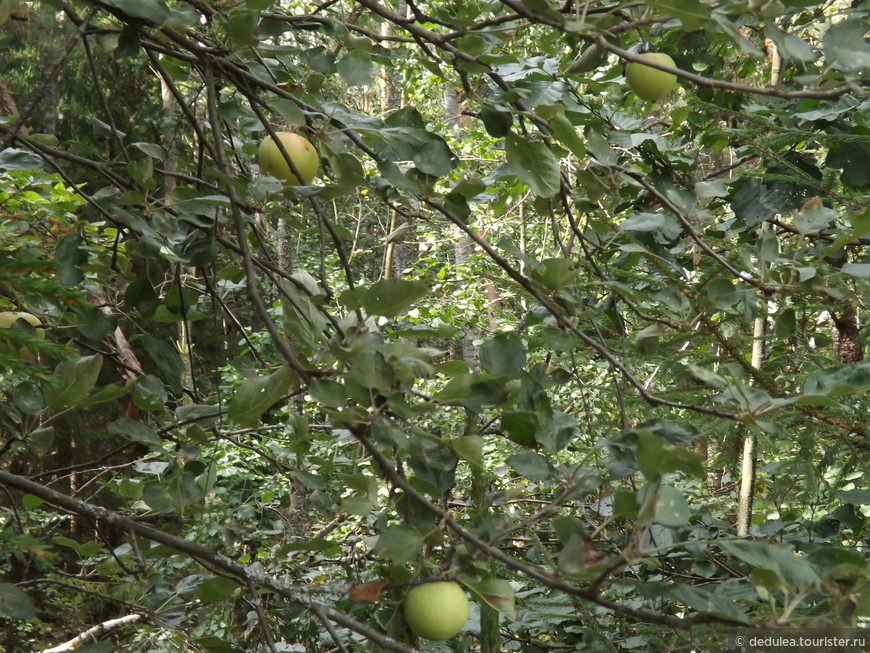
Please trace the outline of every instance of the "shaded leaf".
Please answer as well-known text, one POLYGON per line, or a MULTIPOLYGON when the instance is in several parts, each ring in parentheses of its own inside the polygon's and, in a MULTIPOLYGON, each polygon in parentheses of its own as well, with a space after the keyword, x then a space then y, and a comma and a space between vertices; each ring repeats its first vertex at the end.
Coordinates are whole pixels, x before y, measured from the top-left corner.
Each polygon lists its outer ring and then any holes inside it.
POLYGON ((0 616, 7 619, 30 620, 34 619, 36 616, 35 606, 27 595, 17 587, 11 584, 0 584, 0 616))
POLYGON ((230 598, 239 586, 235 581, 225 577, 218 576, 205 581, 197 587, 197 594, 200 600, 205 604, 219 602, 230 598))
POLYGON ((133 18, 139 18, 161 24, 168 20, 171 14, 165 4, 160 0, 106 0, 106 4, 121 10, 125 14, 133 18))
POLYGON ((227 419, 242 426, 250 427, 258 425, 262 414, 288 393, 293 378, 293 374, 289 367, 283 367, 270 375, 247 380, 239 388, 230 401, 227 412, 227 419))
POLYGON ((393 564, 400 565, 411 561, 420 554, 423 544, 423 538, 417 529, 408 524, 397 524, 382 531, 373 549, 374 553, 390 560, 393 564))
POLYGON ((508 581, 500 579, 492 578, 470 584, 468 584, 468 588, 484 602, 511 620, 516 619, 515 599, 513 589, 508 581))
POLYGON ((683 526, 688 522, 691 512, 688 504, 680 491, 672 486, 664 485, 659 488, 655 508, 654 522, 658 523, 664 526, 675 528, 683 526))
POLYGON ((45 387, 44 394, 46 402, 49 406, 57 408, 64 408, 78 405, 88 398, 101 370, 103 359, 98 354, 65 361, 59 364, 55 371, 55 375, 60 378, 53 379, 51 383, 45 387))
POLYGON ((518 334, 511 332, 497 334, 480 347, 480 362, 483 369, 489 374, 514 377, 518 375, 526 361, 526 349, 518 334))
POLYGON ((527 451, 514 454, 508 458, 507 463, 516 473, 533 481, 543 481, 549 479, 555 471, 552 466, 544 457, 537 453, 532 451, 527 451))
POLYGON ((427 284, 422 281, 391 278, 375 282, 366 290, 361 304, 368 314, 389 317, 395 317, 409 308, 412 304, 425 295, 429 289, 427 284))
POLYGON ((823 38, 823 47, 827 61, 836 65, 840 70, 853 71, 870 70, 870 45, 866 40, 865 35, 870 25, 868 21, 858 18, 839 21, 828 29, 823 38))
POLYGON ((561 181, 561 169, 555 155, 542 141, 529 141, 509 132, 506 139, 505 147, 507 162, 510 168, 523 183, 527 184, 536 195, 543 197, 551 197, 559 193, 561 181))

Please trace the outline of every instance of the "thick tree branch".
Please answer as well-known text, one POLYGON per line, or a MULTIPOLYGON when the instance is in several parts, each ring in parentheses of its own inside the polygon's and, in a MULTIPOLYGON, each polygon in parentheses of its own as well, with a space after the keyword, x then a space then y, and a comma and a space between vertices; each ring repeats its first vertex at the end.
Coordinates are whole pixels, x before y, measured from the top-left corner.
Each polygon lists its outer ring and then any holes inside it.
POLYGON ((0 484, 31 494, 67 512, 77 514, 165 545, 227 574, 246 586, 250 583, 270 590, 299 606, 367 638, 389 650, 405 653, 415 653, 414 649, 387 636, 382 633, 331 607, 308 598, 303 592, 264 574, 254 566, 246 567, 223 555, 198 544, 167 533, 110 510, 77 500, 25 478, 0 469, 0 484))

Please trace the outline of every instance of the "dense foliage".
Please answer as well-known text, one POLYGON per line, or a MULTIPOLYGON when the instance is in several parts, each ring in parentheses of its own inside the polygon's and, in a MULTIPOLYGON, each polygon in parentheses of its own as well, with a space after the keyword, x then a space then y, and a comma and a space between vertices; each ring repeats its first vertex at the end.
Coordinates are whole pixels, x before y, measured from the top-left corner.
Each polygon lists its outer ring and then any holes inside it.
POLYGON ((865 362, 870 261, 870 46, 867 2, 792 0, 521 1, 273 0, 0 1, 4 58, 0 100, 0 311, 28 311, 43 323, 0 329, 0 650, 31 651, 58 645, 95 626, 88 651, 379 651, 720 650, 735 627, 861 625, 870 615, 870 562, 867 552, 869 363, 865 362), (473 601, 464 632, 444 644, 415 638, 402 618, 401 600, 412 585, 433 579, 459 581, 473 601), (321 168, 310 186, 290 186, 258 170, 259 143, 280 131, 298 131, 317 147, 321 168), (650 50, 672 56, 679 86, 656 103, 640 100, 625 82, 625 66, 650 50))

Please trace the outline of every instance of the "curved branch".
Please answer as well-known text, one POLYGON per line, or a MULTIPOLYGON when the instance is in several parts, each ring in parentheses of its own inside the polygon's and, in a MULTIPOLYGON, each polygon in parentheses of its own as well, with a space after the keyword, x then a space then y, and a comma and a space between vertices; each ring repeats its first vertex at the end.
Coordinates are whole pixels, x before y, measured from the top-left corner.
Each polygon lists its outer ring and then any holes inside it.
POLYGON ((189 541, 141 523, 116 512, 75 499, 27 479, 0 469, 0 483, 41 498, 50 504, 69 512, 102 522, 127 532, 131 532, 144 538, 164 545, 227 573, 245 585, 249 583, 271 590, 293 603, 315 614, 365 637, 385 648, 400 653, 417 653, 414 649, 386 635, 327 605, 314 601, 306 596, 303 591, 294 588, 259 571, 256 566, 246 567, 223 555, 194 542, 189 541))

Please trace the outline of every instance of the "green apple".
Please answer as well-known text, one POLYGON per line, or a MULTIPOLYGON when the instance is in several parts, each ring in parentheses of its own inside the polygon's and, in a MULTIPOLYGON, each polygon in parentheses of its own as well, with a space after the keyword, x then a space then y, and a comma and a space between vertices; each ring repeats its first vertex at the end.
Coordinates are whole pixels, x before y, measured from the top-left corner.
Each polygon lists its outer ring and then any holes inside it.
POLYGON ((444 641, 457 635, 465 624, 469 615, 469 602, 461 587, 455 582, 442 581, 419 585, 410 590, 404 600, 404 613, 405 619, 412 632, 419 637, 436 641, 444 641))
MULTIPOLYGON (((637 95, 642 99, 654 102, 663 98, 671 92, 677 81, 676 75, 635 62, 631 62, 626 67, 625 72, 628 84, 637 95)), ((642 57, 656 63, 675 67, 675 63, 669 55, 662 53, 644 53, 642 57)))
POLYGON ((274 140, 269 136, 260 144, 258 152, 260 171, 282 180, 291 185, 307 185, 314 177, 319 165, 318 153, 312 144, 302 136, 293 132, 278 132, 277 135, 301 178, 299 179, 288 164, 274 140))
MULTIPOLYGON (((26 312, 4 311, 0 313, 0 329, 10 329, 17 320, 21 319, 25 321, 33 327, 40 327, 42 323, 40 319, 34 315, 26 312)), ((0 353, 20 359, 28 359, 35 353, 30 347, 24 346, 20 346, 16 340, 5 338, 0 334, 0 353)), ((45 333, 43 329, 36 328, 36 333, 39 338, 45 339, 45 333)))

